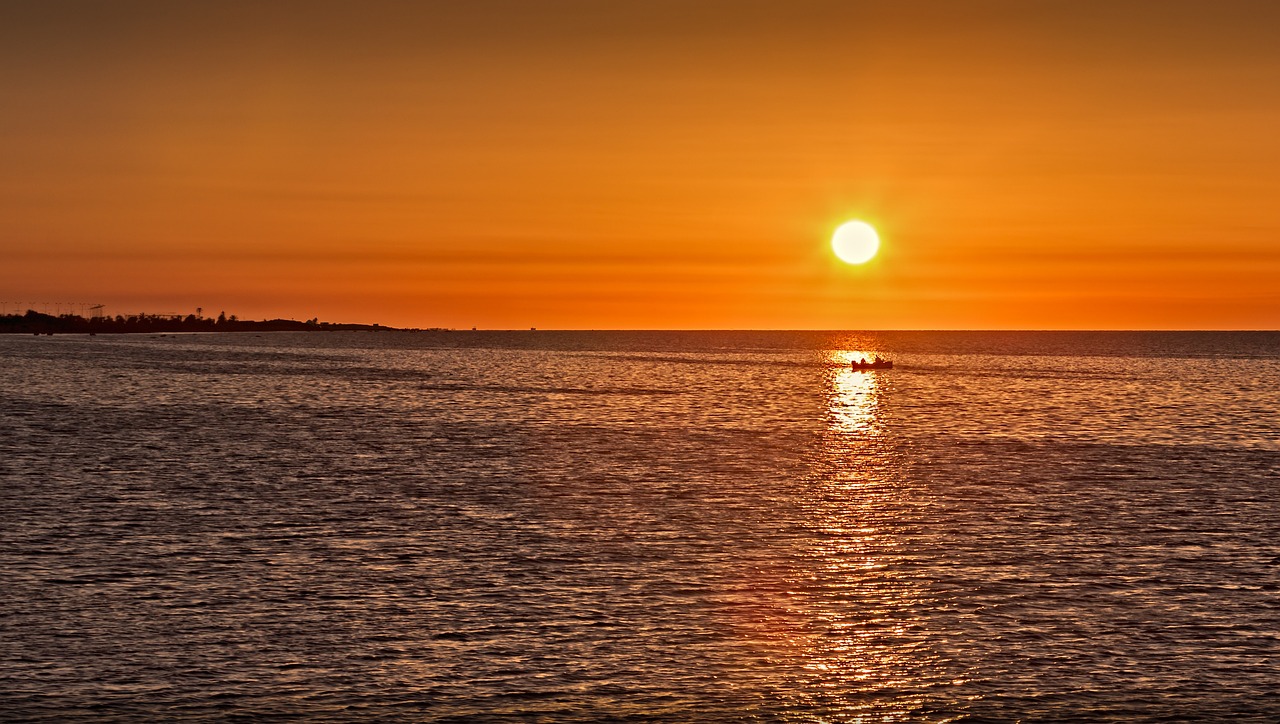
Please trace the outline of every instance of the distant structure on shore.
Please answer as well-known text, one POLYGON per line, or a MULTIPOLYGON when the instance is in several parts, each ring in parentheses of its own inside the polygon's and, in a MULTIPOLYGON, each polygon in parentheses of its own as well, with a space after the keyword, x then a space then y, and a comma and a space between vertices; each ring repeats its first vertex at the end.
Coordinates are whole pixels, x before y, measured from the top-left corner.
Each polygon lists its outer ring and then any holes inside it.
POLYGON ((20 316, 29 310, 48 315, 60 317, 66 314, 73 314, 91 319, 105 317, 105 305, 99 303, 81 302, 40 302, 0 301, 0 316, 7 316, 11 315, 20 316))

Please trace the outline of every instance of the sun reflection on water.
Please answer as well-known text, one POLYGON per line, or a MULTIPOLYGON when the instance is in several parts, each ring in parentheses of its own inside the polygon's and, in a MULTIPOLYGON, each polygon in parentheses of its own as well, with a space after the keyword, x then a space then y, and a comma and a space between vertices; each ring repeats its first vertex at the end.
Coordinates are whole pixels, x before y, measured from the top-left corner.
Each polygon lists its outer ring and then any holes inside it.
MULTIPOLYGON (((879 379, 877 371, 854 370, 842 359, 841 367, 834 373, 828 395, 828 413, 830 420, 830 431, 837 434, 872 433, 876 431, 876 407, 879 401, 878 388, 879 379)), ((841 359, 849 353, 835 353, 841 359)))
POLYGON ((827 388, 826 429, 804 502, 808 534, 802 569, 797 572, 793 602, 806 625, 793 631, 793 645, 802 651, 803 669, 796 687, 805 708, 819 710, 830 721, 900 721, 920 718, 925 702, 922 696, 904 693, 921 691, 920 680, 936 667, 935 657, 928 652, 922 612, 927 606, 927 590, 910 576, 903 538, 914 504, 906 483, 903 458, 892 437, 885 407, 890 378, 880 371, 855 371, 847 366, 850 360, 871 356, 861 351, 831 351, 827 388))

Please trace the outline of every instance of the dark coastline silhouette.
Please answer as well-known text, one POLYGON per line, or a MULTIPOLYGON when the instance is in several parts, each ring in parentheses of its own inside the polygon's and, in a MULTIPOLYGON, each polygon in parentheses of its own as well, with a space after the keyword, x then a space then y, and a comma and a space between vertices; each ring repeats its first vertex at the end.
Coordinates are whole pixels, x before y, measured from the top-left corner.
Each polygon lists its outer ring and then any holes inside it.
POLYGON ((317 319, 305 321, 278 319, 256 321, 240 320, 234 315, 228 317, 222 313, 216 318, 198 317, 194 314, 183 317, 141 314, 126 316, 87 318, 76 315, 50 315, 28 310, 24 315, 0 315, 0 333, 50 334, 61 333, 95 334, 195 332, 298 331, 391 331, 396 329, 376 324, 356 324, 321 322, 317 319))

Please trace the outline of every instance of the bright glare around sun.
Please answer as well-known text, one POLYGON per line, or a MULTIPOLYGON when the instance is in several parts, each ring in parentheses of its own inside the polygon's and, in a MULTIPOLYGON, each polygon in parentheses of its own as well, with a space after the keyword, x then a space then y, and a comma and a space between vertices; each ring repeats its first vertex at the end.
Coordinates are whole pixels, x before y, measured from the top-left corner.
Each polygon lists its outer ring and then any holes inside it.
POLYGON ((835 253, 842 261, 851 264, 861 264, 867 262, 875 256, 879 247, 879 238, 873 227, 863 221, 850 221, 837 228, 832 239, 832 246, 835 253))

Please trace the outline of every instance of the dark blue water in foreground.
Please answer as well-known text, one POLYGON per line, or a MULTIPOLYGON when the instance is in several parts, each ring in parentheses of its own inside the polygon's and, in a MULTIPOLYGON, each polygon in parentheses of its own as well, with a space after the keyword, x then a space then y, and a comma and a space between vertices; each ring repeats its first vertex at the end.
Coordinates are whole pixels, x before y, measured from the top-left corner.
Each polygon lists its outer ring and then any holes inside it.
POLYGON ((1268 333, 452 333, 0 337, 0 719, 585 720, 895 721, 1215 718, 1280 719, 1280 335, 1268 333), (857 373, 842 365, 856 353, 891 355, 895 370, 857 373))

